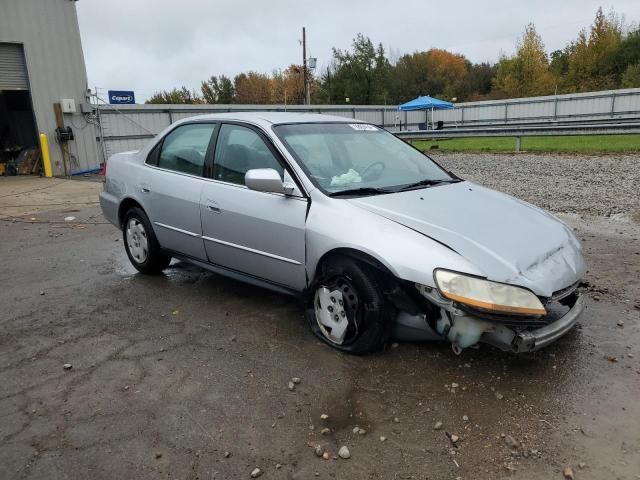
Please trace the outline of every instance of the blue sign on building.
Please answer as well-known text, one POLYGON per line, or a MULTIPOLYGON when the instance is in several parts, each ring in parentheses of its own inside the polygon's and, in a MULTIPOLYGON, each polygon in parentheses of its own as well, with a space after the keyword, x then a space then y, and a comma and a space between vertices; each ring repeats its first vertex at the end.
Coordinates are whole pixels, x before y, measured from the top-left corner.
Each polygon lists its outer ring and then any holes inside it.
POLYGON ((109 104, 135 104, 135 98, 134 91, 118 91, 108 90, 109 104))

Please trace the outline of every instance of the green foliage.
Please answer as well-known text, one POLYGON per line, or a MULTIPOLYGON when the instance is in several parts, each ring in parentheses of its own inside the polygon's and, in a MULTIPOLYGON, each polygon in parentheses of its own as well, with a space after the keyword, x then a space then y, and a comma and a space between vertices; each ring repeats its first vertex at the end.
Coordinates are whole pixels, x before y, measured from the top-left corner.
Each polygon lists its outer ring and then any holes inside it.
POLYGON ((511 57, 503 56, 498 63, 497 74, 493 81, 493 92, 502 97, 521 97, 543 95, 553 93, 555 83, 549 68, 548 60, 541 37, 537 33, 533 24, 529 24, 526 28, 515 55, 511 57))
POLYGON ((621 82, 622 88, 640 88, 640 63, 633 65, 629 65, 628 67, 622 76, 621 82))
POLYGON ((195 92, 192 92, 184 86, 180 88, 175 88, 169 91, 158 92, 145 102, 149 104, 195 104, 202 103, 202 101, 195 92))
POLYGON ((206 81, 202 82, 201 87, 203 102, 209 104, 228 104, 233 103, 235 92, 235 88, 233 82, 229 78, 222 74, 220 77, 212 76, 206 81))
POLYGON ((353 41, 353 51, 344 51, 333 48, 334 66, 327 73, 327 80, 331 83, 328 89, 330 102, 340 104, 346 103, 363 104, 383 103, 388 93, 387 88, 390 69, 390 64, 386 56, 382 43, 375 47, 370 39, 359 33, 353 41))

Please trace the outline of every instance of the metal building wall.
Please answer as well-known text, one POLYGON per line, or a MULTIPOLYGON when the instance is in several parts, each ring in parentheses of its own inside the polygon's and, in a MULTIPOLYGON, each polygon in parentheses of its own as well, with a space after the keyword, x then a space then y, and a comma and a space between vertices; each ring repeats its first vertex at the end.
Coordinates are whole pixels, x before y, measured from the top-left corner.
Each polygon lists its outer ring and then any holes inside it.
POLYGON ((87 123, 80 111, 81 104, 86 102, 87 78, 81 42, 75 2, 68 0, 0 0, 0 42, 20 43, 24 45, 24 49, 31 93, 38 131, 47 134, 54 174, 59 175, 64 173, 60 149, 55 140, 55 132, 56 124, 53 104, 63 98, 75 99, 77 114, 65 114, 65 124, 74 128, 75 140, 69 143, 71 153, 75 157, 70 166, 72 171, 96 167, 99 163, 96 147, 95 132, 93 125, 87 123))

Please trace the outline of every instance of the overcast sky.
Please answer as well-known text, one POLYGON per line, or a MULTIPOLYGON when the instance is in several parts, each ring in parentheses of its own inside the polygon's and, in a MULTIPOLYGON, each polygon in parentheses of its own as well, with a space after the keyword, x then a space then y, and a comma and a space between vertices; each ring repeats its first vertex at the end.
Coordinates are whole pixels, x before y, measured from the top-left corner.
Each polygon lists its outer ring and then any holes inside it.
POLYGON ((624 15, 627 23, 637 23, 640 18, 640 0, 618 0, 610 4, 589 0, 458 0, 454 1, 406 0, 395 2, 388 0, 252 0, 217 1, 213 0, 112 0, 105 2, 94 0, 79 0, 77 6, 90 87, 135 90, 137 102, 143 101, 156 91, 183 85, 198 89, 200 81, 212 75, 224 74, 232 77, 239 72, 251 70, 267 73, 301 62, 301 27, 307 26, 308 56, 317 57, 319 68, 330 63, 332 46, 344 49, 349 48, 353 37, 360 31, 396 55, 435 47, 461 53, 474 62, 496 61, 501 51, 511 53, 526 24, 533 21, 549 52, 561 48, 576 36, 578 31, 591 23, 599 5, 624 15))

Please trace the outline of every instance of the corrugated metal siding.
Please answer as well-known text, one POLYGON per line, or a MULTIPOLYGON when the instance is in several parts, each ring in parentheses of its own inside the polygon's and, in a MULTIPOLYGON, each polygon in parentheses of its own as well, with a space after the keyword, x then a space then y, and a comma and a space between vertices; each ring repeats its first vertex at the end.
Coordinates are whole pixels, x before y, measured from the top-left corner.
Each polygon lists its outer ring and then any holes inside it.
POLYGON ((70 143, 70 149, 74 156, 71 169, 78 170, 96 167, 99 162, 96 148, 95 131, 92 125, 88 124, 80 112, 80 104, 86 102, 86 71, 82 49, 75 2, 67 0, 0 0, 0 42, 13 42, 23 44, 29 83, 36 120, 39 131, 48 134, 54 174, 58 175, 63 173, 61 150, 55 142, 55 130, 56 126, 53 104, 63 98, 73 98, 79 113, 71 115, 65 113, 65 123, 74 129, 75 140, 70 143))
POLYGON ((28 90, 28 86, 27 73, 22 45, 9 43, 0 43, 0 90, 28 90))

